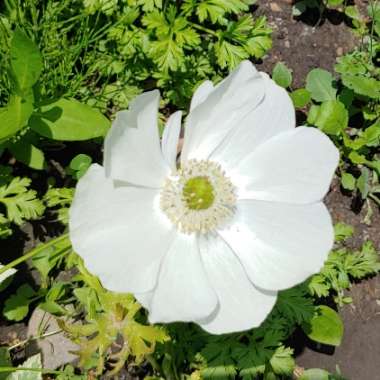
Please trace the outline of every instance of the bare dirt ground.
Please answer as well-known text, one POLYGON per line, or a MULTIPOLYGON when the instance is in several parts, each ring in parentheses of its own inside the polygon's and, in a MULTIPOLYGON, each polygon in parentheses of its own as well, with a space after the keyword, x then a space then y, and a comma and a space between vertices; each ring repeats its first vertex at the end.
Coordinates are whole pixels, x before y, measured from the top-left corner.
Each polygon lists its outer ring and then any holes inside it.
MULTIPOLYGON (((293 88, 304 86, 307 73, 313 68, 320 67, 332 71, 337 57, 353 49, 358 42, 348 26, 344 23, 344 18, 336 12, 330 12, 327 16, 320 19, 314 15, 308 15, 299 20, 295 20, 292 16, 292 0, 279 0, 275 1, 259 0, 257 13, 266 15, 274 31, 273 48, 260 66, 263 71, 270 72, 275 64, 279 61, 285 62, 293 71, 293 88)), ((352 288, 348 294, 353 298, 353 303, 344 307, 340 312, 344 321, 345 331, 342 345, 335 349, 324 347, 317 347, 310 345, 307 341, 299 342, 300 348, 297 363, 300 367, 311 368, 322 368, 333 371, 339 366, 343 375, 350 380, 380 380, 380 276, 377 277, 363 281, 352 288)), ((366 212, 365 206, 361 209, 354 205, 351 197, 344 196, 340 190, 339 185, 335 184, 326 198, 326 202, 335 222, 344 222, 351 225, 355 228, 355 237, 348 242, 353 248, 360 247, 364 241, 371 239, 380 251, 380 212, 375 206, 371 226, 363 223, 366 212)), ((355 1, 360 8, 366 6, 367 1, 355 1)))
POLYGON ((280 0, 274 1, 260 0, 257 2, 258 8, 255 15, 263 15, 267 16, 269 23, 273 30, 273 47, 269 52, 268 56, 263 59, 263 64, 260 66, 263 71, 271 72, 274 65, 279 61, 285 62, 288 67, 293 70, 293 87, 298 88, 304 86, 307 74, 311 69, 319 67, 328 70, 332 70, 336 61, 336 57, 340 56, 353 49, 358 41, 344 22, 344 17, 337 12, 331 12, 320 19, 318 14, 307 15, 297 20, 292 17, 292 0, 280 0))

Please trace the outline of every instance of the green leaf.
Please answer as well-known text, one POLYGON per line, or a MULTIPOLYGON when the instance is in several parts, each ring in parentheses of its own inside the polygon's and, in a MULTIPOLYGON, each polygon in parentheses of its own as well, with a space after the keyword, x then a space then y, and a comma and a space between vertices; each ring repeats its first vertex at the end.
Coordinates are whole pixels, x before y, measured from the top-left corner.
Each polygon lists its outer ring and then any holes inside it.
POLYGON ((341 92, 339 93, 338 100, 345 105, 346 109, 350 109, 355 96, 354 92, 350 89, 346 88, 343 88, 341 92))
POLYGON ((54 247, 49 247, 45 249, 44 249, 35 256, 32 259, 33 265, 39 272, 44 282, 46 282, 49 273, 52 268, 53 268, 55 261, 52 264, 51 260, 51 256, 54 254, 55 250, 54 247))
POLYGON ((307 0, 301 0, 303 1, 296 2, 292 7, 292 15, 295 17, 299 16, 305 12, 307 8, 306 3, 307 0))
POLYGON ((371 78, 363 76, 347 75, 342 75, 342 81, 344 85, 353 90, 355 93, 375 99, 380 99, 380 81, 376 80, 375 78, 371 78))
POLYGON ((292 100, 295 107, 296 108, 302 108, 306 106, 310 101, 311 100, 311 96, 309 91, 303 88, 296 90, 289 94, 292 100))
POLYGON ((318 111, 318 113, 314 122, 316 126, 327 134, 336 135, 340 134, 348 125, 348 112, 342 103, 336 100, 332 100, 323 102, 318 111))
POLYGON ((78 155, 74 157, 71 161, 69 165, 69 168, 72 173, 74 178, 76 179, 80 179, 86 172, 90 166, 92 162, 92 158, 89 156, 85 154, 78 154, 78 155))
POLYGON ((280 86, 284 88, 289 88, 292 82, 292 72, 284 63, 280 62, 278 62, 273 69, 272 74, 272 79, 280 86))
POLYGON ((350 255, 346 255, 345 266, 345 270, 353 277, 359 279, 364 277, 370 274, 376 273, 380 271, 380 258, 379 254, 371 241, 366 241, 359 252, 355 252, 350 255))
POLYGON ((83 104, 73 99, 61 99, 56 102, 42 108, 42 114, 32 116, 29 122, 31 129, 43 136, 56 140, 65 141, 80 141, 105 136, 110 126, 110 121, 97 110, 85 104, 83 104))
POLYGON ((263 57, 272 46, 272 39, 269 33, 267 34, 269 35, 258 35, 251 38, 247 41, 246 49, 252 57, 259 58, 263 57))
POLYGON ((333 78, 331 74, 327 71, 322 69, 313 69, 308 73, 306 81, 306 89, 310 92, 311 96, 315 101, 322 102, 336 99, 336 95, 337 91, 333 85, 333 78))
POLYGON ((73 158, 70 163, 70 168, 74 170, 79 170, 83 168, 84 166, 87 167, 91 164, 92 160, 91 157, 85 154, 79 154, 73 158))
POLYGON ((43 151, 39 149, 30 143, 24 138, 17 142, 12 144, 9 144, 8 147, 17 160, 27 165, 32 169, 41 170, 45 168, 45 159, 43 151))
POLYGON ((307 118, 307 122, 312 125, 315 125, 315 123, 317 119, 319 113, 320 107, 319 105, 312 104, 309 110, 309 112, 307 118))
POLYGON ((343 323, 338 313, 334 310, 329 307, 324 305, 317 306, 317 313, 310 322, 311 331, 307 333, 308 337, 313 340, 317 342, 329 345, 338 346, 340 345, 343 335, 343 323))
POLYGON ((376 147, 380 145, 380 119, 378 119, 375 123, 366 129, 364 131, 360 137, 363 141, 366 146, 372 147, 376 147))
POLYGON ((349 153, 349 159, 350 159, 352 163, 357 164, 367 164, 367 159, 365 157, 354 151, 353 151, 349 153))
MULTIPOLYGON (((8 347, 0 347, 0 368, 5 367, 12 367, 12 364, 9 352, 8 347)), ((12 372, 0 372, 0 380, 7 380, 8 375, 12 372)))
POLYGON ((18 96, 14 95, 10 97, 9 103, 6 108, 0 109, 0 142, 14 135, 20 130, 27 125, 27 122, 33 112, 33 104, 31 98, 24 99, 18 96))
MULTIPOLYGON (((13 372, 8 376, 7 380, 42 380, 42 372, 40 371, 32 371, 21 370, 13 372)), ((19 367, 24 368, 42 369, 41 354, 36 354, 36 355, 29 357, 26 361, 22 363, 19 367)))
POLYGON ((8 219, 16 224, 21 225, 26 220, 39 218, 43 213, 45 208, 42 202, 36 198, 36 191, 27 189, 31 182, 30 178, 24 178, 14 177, 11 182, 6 185, 0 187, 0 202, 5 205, 8 219))
POLYGON ((33 301, 33 297, 35 294, 34 290, 26 283, 18 288, 17 292, 9 297, 5 302, 3 311, 3 315, 9 320, 20 321, 25 318, 29 311, 29 304, 33 301))
POLYGON ((361 168, 361 172, 362 172, 360 176, 357 180, 357 187, 360 192, 362 199, 366 199, 370 190, 369 180, 370 178, 370 171, 366 167, 362 167, 364 168, 361 168))
POLYGON ((226 13, 233 13, 237 14, 248 9, 247 3, 243 0, 207 0, 198 2, 196 9, 196 12, 200 22, 202 22, 208 19, 213 23, 219 22, 223 22, 223 18, 226 13))
POLYGON ((231 70, 237 66, 240 62, 248 57, 248 53, 243 47, 235 45, 225 40, 220 40, 215 46, 215 51, 218 61, 218 63, 221 68, 225 68, 227 67, 231 70))
POLYGON ((322 369, 314 368, 316 369, 309 369, 304 372, 298 380, 329 380, 331 379, 328 372, 322 369))
POLYGON ((346 172, 343 172, 341 178, 341 183, 344 189, 352 191, 355 189, 356 181, 355 177, 351 174, 346 172))
POLYGON ((352 236, 354 231, 354 228, 351 226, 342 222, 341 222, 334 224, 334 228, 335 240, 338 241, 343 241, 352 236))
POLYGON ((314 309, 313 302, 304 286, 297 286, 292 288, 279 292, 279 294, 276 306, 278 312, 282 314, 288 321, 292 321, 295 323, 300 324, 311 319, 314 313, 314 309))
POLYGON ((11 59, 11 67, 17 81, 21 94, 30 89, 35 84, 39 77, 42 70, 42 59, 39 51, 37 47, 18 27, 13 34, 10 51, 11 59))
POLYGON ((343 4, 344 0, 327 0, 327 3, 328 5, 333 7, 343 4))
POLYGON ((69 217, 68 215, 69 207, 72 201, 75 189, 71 188, 52 188, 47 191, 44 197, 44 201, 45 201, 48 207, 55 207, 58 211, 57 210, 58 216, 57 220, 66 225, 67 225, 69 217))
POLYGON ((12 231, 13 232, 10 225, 10 221, 1 213, 0 214, 0 239, 2 239, 6 238, 11 235, 12 235, 12 231))
POLYGON ((288 375, 288 376, 292 374, 295 366, 295 361, 293 357, 293 349, 283 346, 279 346, 276 350, 274 354, 270 360, 270 363, 275 374, 280 375, 288 375))
POLYGON ((347 6, 345 9, 345 14, 352 19, 360 21, 361 19, 361 15, 359 10, 357 6, 347 6))
POLYGON ((324 276, 320 274, 313 275, 308 285, 310 292, 312 295, 316 295, 318 297, 327 297, 329 294, 330 287, 324 276))

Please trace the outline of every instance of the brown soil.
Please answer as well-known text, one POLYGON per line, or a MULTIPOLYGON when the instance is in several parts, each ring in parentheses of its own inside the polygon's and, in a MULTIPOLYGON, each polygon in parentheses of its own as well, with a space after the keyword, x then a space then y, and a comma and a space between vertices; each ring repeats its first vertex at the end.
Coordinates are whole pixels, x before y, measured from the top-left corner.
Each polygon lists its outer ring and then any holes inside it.
POLYGON ((292 9, 291 0, 279 0, 275 1, 259 0, 256 15, 264 15, 268 18, 269 24, 273 30, 273 47, 270 51, 267 57, 263 58, 263 64, 259 67, 264 71, 270 73, 275 64, 280 61, 284 62, 289 68, 293 70, 293 87, 298 88, 304 86, 307 74, 311 69, 319 67, 328 70, 332 70, 337 57, 353 49, 357 43, 356 39, 344 22, 343 18, 339 13, 333 12, 321 18, 317 15, 312 14, 304 17, 306 22, 299 20, 295 20, 292 16, 292 9))
MULTIPOLYGON (((343 375, 349 380, 380 380, 380 368, 379 364, 380 352, 380 275, 353 286, 347 294, 352 297, 353 303, 344 307, 340 311, 345 330, 342 344, 334 350, 330 347, 308 347, 307 342, 297 358, 297 364, 302 367, 309 368, 322 368, 334 372, 338 364, 343 375)), ((357 213, 352 212, 352 198, 342 195, 338 184, 335 184, 325 200, 335 222, 342 221, 351 225, 355 228, 355 236, 346 242, 353 248, 359 248, 365 240, 371 239, 379 250, 380 248, 380 214, 378 208, 373 207, 374 211, 370 226, 363 223, 367 210, 365 206, 357 213)))
MULTIPOLYGON (((265 14, 274 31, 273 48, 260 66, 261 70, 270 73, 274 65, 279 61, 285 62, 287 66, 293 70, 293 88, 304 87, 307 74, 311 69, 319 67, 332 71, 337 57, 353 49, 358 42, 348 26, 344 23, 344 18, 336 12, 331 12, 320 19, 314 15, 305 15, 302 20, 293 20, 291 11, 292 5, 290 0, 279 0, 275 1, 259 0, 257 14, 265 14)), ((380 380, 380 275, 353 286, 348 293, 353 299, 353 303, 342 308, 340 312, 344 322, 345 332, 341 346, 337 348, 325 347, 303 347, 297 359, 297 364, 302 367, 309 368, 322 368, 334 372, 338 364, 343 375, 350 380, 380 380)), ((344 196, 336 183, 326 198, 326 202, 335 222, 344 222, 351 225, 355 228, 355 236, 347 242, 354 248, 360 247, 364 241, 371 239, 380 251, 380 215, 378 207, 373 206, 373 214, 370 225, 363 223, 367 210, 365 206, 358 210, 358 206, 353 203, 352 197, 344 196)), ((360 7, 365 7, 365 1, 356 1, 360 7)), ((305 342, 299 342, 302 348, 305 342)))

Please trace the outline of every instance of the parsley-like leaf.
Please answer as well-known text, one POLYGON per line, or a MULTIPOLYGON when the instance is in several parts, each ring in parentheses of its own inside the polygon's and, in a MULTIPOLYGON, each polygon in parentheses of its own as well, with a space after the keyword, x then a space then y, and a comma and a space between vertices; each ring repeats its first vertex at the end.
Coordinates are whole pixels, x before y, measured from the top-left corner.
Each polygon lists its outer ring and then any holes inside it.
POLYGON ((44 207, 42 202, 36 198, 36 191, 27 189, 31 182, 30 178, 24 178, 16 177, 8 184, 0 187, 0 203, 3 203, 6 209, 7 219, 12 222, 20 226, 25 220, 36 219, 42 215, 44 211, 44 207))

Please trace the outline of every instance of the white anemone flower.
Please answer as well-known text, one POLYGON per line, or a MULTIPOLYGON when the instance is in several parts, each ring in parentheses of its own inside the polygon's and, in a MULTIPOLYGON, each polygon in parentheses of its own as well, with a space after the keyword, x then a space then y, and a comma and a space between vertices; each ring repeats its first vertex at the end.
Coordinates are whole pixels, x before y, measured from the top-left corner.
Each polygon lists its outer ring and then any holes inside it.
POLYGON ((168 120, 160 143, 158 124, 159 91, 151 91, 138 96, 127 111, 119 112, 105 140, 103 167, 94 163, 79 181, 70 213, 70 235, 74 250, 83 258, 88 269, 100 278, 105 288, 117 292, 131 292, 148 311, 150 322, 193 321, 209 332, 217 334, 241 331, 260 325, 275 304, 278 291, 294 286, 320 270, 333 244, 334 235, 331 218, 322 200, 328 190, 339 159, 338 151, 326 135, 312 127, 295 127, 295 111, 287 92, 278 86, 265 74, 258 72, 250 62, 245 61, 217 86, 206 80, 194 93, 185 125, 184 145, 178 162, 177 150, 181 126, 181 112, 174 113, 168 120))

